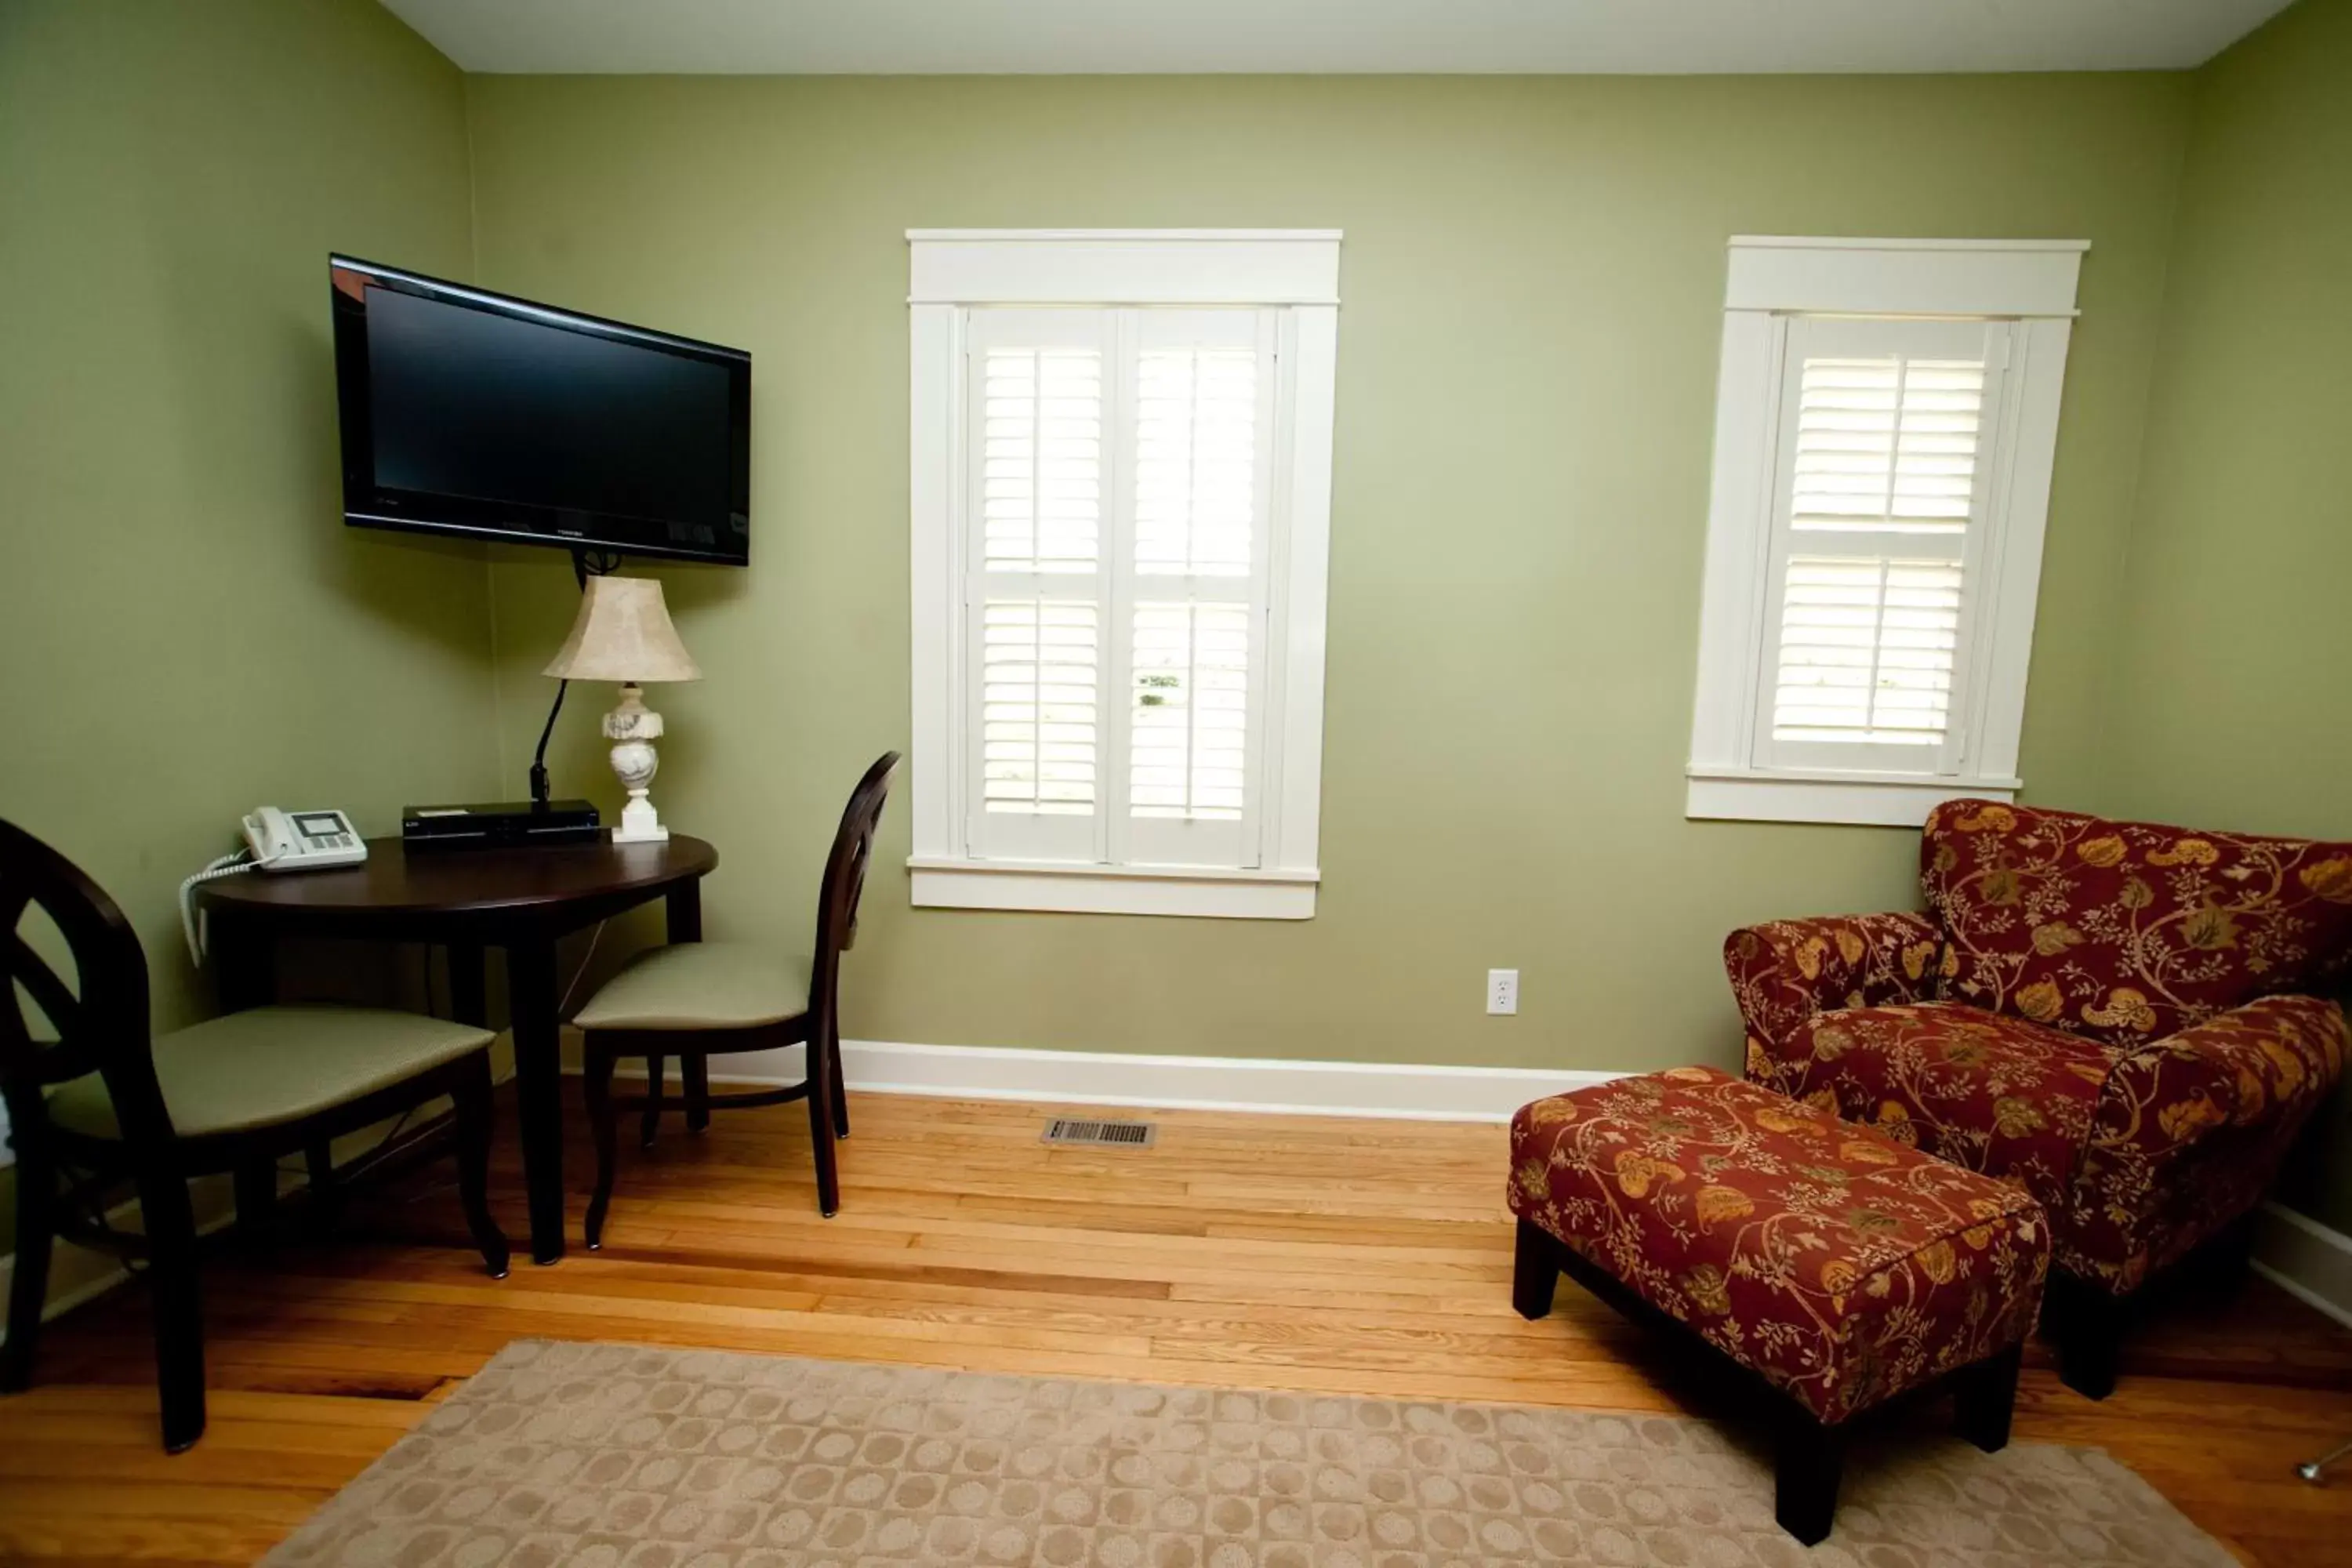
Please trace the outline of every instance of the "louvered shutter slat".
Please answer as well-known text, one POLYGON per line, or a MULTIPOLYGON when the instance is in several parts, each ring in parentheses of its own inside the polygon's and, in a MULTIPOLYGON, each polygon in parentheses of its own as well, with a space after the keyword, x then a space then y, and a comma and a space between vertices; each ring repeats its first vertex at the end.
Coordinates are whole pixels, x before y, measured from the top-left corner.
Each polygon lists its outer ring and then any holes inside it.
POLYGON ((1144 602, 1135 608, 1129 792, 1130 810, 1138 816, 1238 821, 1244 803, 1250 615, 1245 606, 1222 604, 1144 602))
POLYGON ((982 430, 982 557, 986 570, 1091 574, 1098 567, 1101 505, 1101 355, 1090 350, 999 348, 985 354, 982 430))
POLYGON ((1097 692, 1099 660, 1097 607, 1091 603, 1041 600, 989 602, 982 607, 982 738, 983 805, 987 811, 1088 815, 1096 806, 1097 692))
POLYGON ((1254 349, 1177 348, 1143 351, 1138 371, 1135 549, 1135 569, 1139 575, 1183 574, 1244 576, 1251 571, 1255 478, 1256 356, 1254 349))

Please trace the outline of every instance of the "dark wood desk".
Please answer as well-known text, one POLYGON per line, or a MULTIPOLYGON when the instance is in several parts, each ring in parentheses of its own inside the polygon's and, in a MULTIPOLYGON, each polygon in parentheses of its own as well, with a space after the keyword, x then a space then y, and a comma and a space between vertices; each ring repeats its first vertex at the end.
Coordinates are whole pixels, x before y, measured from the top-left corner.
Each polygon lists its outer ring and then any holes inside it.
POLYGON ((706 841, 677 835, 665 843, 408 853, 400 838, 372 839, 364 865, 320 872, 247 875, 203 885, 221 1004, 230 1011, 267 1004, 276 994, 276 942, 286 937, 408 941, 446 946, 454 1016, 487 1027, 484 952, 492 946, 505 950, 533 1258, 542 1265, 561 1258, 565 1249, 556 940, 657 897, 665 900, 669 941, 700 940, 699 879, 718 865, 718 852, 706 841))

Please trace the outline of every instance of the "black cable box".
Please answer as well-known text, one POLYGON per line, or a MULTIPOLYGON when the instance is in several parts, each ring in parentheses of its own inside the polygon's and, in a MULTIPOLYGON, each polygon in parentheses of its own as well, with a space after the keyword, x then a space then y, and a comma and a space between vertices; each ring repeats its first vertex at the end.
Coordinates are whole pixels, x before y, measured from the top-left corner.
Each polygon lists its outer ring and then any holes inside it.
POLYGON ((566 800, 540 805, 520 802, 404 807, 401 826, 405 847, 423 850, 488 848, 577 844, 599 841, 602 836, 598 809, 586 800, 566 800))

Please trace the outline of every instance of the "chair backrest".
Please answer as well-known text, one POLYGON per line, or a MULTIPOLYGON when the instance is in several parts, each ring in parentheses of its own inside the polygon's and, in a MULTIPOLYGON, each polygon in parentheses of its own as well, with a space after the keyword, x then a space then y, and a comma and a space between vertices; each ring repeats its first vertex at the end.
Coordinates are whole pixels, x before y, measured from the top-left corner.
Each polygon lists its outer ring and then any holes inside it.
POLYGON ((839 955, 855 942, 858 910, 874 837, 901 755, 894 751, 882 755, 866 771, 850 795, 827 860, 821 887, 812 989, 812 1010, 825 1023, 834 1021, 839 955))
POLYGON ((19 1142, 45 1124, 42 1090, 95 1071, 103 1075, 124 1141, 140 1146, 173 1136, 152 1065, 148 976, 142 948, 128 921, 115 902, 70 860, 16 825, 0 820, 0 969, 8 984, 5 1007, 0 1005, 0 1082, 19 1142), (72 979, 61 975, 26 938, 25 917, 34 908, 45 914, 72 958, 72 979))
POLYGON ((1925 826, 1921 853, 1922 889, 1956 960, 1945 986, 1947 996, 2120 1046, 2162 1037, 2265 994, 2329 988, 2352 954, 2352 844, 2210 832, 1977 800, 1958 800, 1937 806, 1925 826))

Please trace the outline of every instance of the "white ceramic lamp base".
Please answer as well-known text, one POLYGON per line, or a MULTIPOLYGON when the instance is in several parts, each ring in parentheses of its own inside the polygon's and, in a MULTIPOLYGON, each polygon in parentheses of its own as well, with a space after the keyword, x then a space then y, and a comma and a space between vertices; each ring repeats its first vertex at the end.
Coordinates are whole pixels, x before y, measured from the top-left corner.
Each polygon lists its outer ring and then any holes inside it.
POLYGON ((643 707, 642 689, 633 683, 622 686, 621 703, 603 719, 603 734, 616 742, 610 752, 612 767, 629 796, 612 835, 613 843, 667 841, 670 836, 649 799, 649 786, 658 769, 658 756, 651 741, 663 733, 662 716, 643 707))

